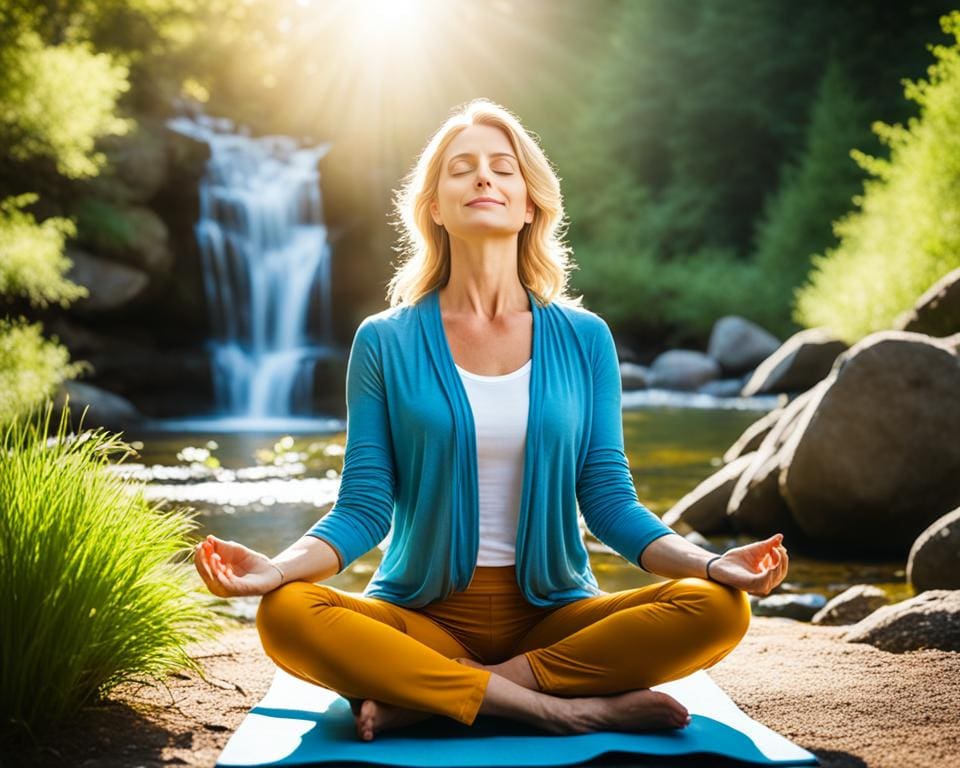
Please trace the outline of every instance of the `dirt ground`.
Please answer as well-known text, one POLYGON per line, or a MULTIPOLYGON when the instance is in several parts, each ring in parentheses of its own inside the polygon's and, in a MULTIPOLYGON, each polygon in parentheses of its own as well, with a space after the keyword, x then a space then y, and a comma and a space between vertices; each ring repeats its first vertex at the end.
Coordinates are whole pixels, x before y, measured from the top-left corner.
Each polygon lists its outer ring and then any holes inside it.
MULTIPOLYGON (((844 628, 820 627, 785 619, 755 617, 748 633, 737 649, 709 671, 711 676, 746 713, 814 753, 825 767, 960 767, 960 654, 929 650, 894 655, 863 644, 850 644, 839 640, 844 628)), ((195 674, 174 674, 161 686, 126 686, 114 692, 105 704, 84 709, 39 752, 21 750, 0 756, 2 766, 84 766, 109 768, 170 765, 213 766, 232 732, 267 690, 275 667, 263 653, 255 629, 249 625, 228 630, 218 641, 192 649, 206 670, 206 681, 195 674)), ((662 765, 710 766, 743 764, 703 757, 673 761, 662 765)))

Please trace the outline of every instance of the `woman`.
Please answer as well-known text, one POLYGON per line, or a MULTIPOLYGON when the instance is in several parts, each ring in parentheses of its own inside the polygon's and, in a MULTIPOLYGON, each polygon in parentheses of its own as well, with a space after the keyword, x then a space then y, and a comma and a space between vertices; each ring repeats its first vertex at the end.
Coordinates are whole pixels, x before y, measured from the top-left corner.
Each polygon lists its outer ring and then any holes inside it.
POLYGON ((298 677, 335 690, 351 700, 360 739, 439 713, 470 725, 479 713, 513 718, 556 733, 684 727, 691 719, 679 701, 649 688, 713 665, 734 649, 748 628, 751 612, 745 591, 764 596, 785 578, 788 560, 781 534, 715 556, 677 535, 638 501, 624 453, 619 372, 613 339, 605 322, 564 294, 570 262, 561 238, 563 212, 558 181, 541 149, 510 112, 486 100, 476 100, 452 116, 428 143, 396 201, 409 256, 390 283, 391 308, 363 320, 354 338, 347 370, 347 440, 341 486, 335 506, 300 539, 274 558, 209 535, 197 548, 195 563, 208 588, 217 596, 264 595, 256 620, 265 651, 279 666, 298 677), (597 588, 578 523, 578 509, 592 533, 630 561, 668 581, 606 595, 597 588), (317 584, 347 567, 390 534, 389 546, 362 596, 317 584))

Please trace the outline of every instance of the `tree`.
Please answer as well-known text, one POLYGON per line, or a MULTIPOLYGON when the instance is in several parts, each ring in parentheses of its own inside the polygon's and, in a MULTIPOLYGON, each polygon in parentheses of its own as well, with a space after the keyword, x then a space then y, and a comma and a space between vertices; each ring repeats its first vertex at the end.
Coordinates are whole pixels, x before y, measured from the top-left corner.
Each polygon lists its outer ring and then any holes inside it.
POLYGON ((825 71, 812 106, 806 140, 799 158, 785 165, 776 192, 770 198, 757 227, 754 263, 765 278, 756 282, 762 315, 759 319, 768 329, 786 336, 798 329, 789 320, 784 310, 791 303, 794 290, 801 284, 809 271, 811 255, 837 243, 829 223, 849 210, 852 197, 863 182, 864 173, 850 157, 850 148, 863 145, 870 137, 867 104, 860 98, 837 57, 832 56, 825 71))
POLYGON ((871 128, 890 150, 889 160, 855 150, 852 154, 857 163, 873 177, 864 183, 864 192, 853 199, 857 208, 833 224, 840 244, 814 256, 810 280, 796 294, 795 320, 806 326, 825 326, 850 343, 873 331, 889 327, 897 314, 910 307, 919 295, 944 274, 960 265, 960 60, 960 10, 941 18, 942 30, 956 39, 952 45, 927 46, 936 58, 925 80, 905 80, 904 96, 920 105, 920 117, 910 119, 906 125, 877 122, 871 128))

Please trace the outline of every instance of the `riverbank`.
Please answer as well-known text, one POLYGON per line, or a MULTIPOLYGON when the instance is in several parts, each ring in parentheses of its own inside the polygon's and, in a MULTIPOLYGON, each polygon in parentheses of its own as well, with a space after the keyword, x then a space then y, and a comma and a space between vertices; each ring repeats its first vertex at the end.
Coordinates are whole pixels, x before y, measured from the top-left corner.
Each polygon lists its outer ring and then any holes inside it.
MULTIPOLYGON (((821 627, 785 619, 754 617, 748 634, 734 652, 709 671, 712 677, 746 713, 815 753, 825 768, 960 766, 960 686, 960 653, 927 650, 894 655, 866 645, 842 642, 843 627, 821 627)), ((11 755, 17 765, 66 765, 117 768, 179 765, 212 766, 232 732, 267 690, 275 668, 262 652, 255 629, 248 624, 227 630, 217 641, 193 648, 193 655, 203 664, 207 680, 189 672, 169 677, 165 687, 125 686, 115 692, 104 706, 84 710, 76 722, 60 731, 48 750, 35 756, 11 755)), ((705 759, 701 765, 717 766, 720 761, 705 759)))

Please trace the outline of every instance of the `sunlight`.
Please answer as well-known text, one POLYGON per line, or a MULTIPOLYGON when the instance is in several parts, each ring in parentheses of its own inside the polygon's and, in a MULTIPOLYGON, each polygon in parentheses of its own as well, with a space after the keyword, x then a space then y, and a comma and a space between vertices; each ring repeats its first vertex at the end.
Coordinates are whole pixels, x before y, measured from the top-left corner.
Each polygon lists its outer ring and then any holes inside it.
POLYGON ((433 0, 354 0, 333 4, 313 2, 302 0, 298 3, 302 8, 321 13, 334 9, 333 13, 351 47, 359 54, 382 58, 389 58, 400 50, 409 47, 427 34, 437 32, 438 18, 444 14, 446 7, 444 3, 433 0))
MULTIPOLYGON (((387 40, 400 40, 421 34, 430 25, 428 3, 424 0, 362 0, 353 4, 356 26, 361 40, 377 43, 382 43, 387 40)), ((441 7, 433 3, 436 11, 441 7)))

